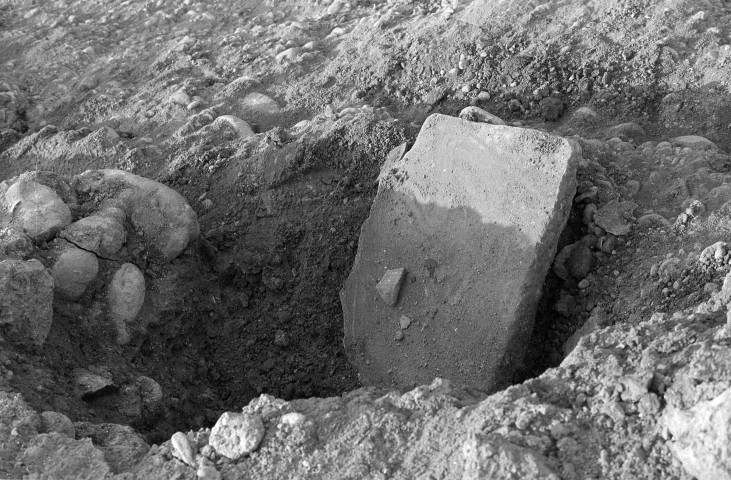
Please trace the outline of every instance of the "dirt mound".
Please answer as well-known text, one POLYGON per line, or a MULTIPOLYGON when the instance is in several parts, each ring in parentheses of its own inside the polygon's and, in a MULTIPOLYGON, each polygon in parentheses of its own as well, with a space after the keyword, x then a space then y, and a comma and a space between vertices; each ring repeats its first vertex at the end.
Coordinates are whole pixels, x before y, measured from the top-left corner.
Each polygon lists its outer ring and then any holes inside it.
POLYGON ((731 8, 723 1, 662 0, 520 1, 356 0, 88 2, 0 2, 0 181, 30 170, 46 170, 25 178, 56 193, 36 198, 20 187, 5 195, 0 245, 3 301, 15 307, 0 314, 0 434, 7 449, 0 451, 0 477, 98 478, 120 474, 134 478, 395 477, 679 478, 727 476, 724 433, 710 429, 709 418, 724 422, 726 333, 723 324, 728 301, 729 233, 730 194, 728 24, 731 8), (467 106, 482 108, 464 114, 574 139, 582 149, 572 210, 542 290, 532 338, 517 377, 527 381, 491 396, 438 382, 403 393, 363 389, 345 354, 339 293, 354 262, 361 225, 369 215, 381 166, 394 147, 410 148, 423 121, 434 112, 455 117, 467 106), (198 231, 182 229, 190 245, 171 262, 163 261, 166 246, 179 247, 144 226, 149 218, 130 206, 143 196, 104 206, 98 188, 78 191, 67 180, 87 170, 118 169, 161 183, 178 193, 197 215, 198 231), (11 300, 35 285, 46 290, 35 304, 11 300), (49 216, 36 225, 23 222, 39 204, 49 216), (245 422, 230 413, 248 404, 245 422), (708 436, 687 426, 709 424, 708 436), (110 297, 118 314, 108 316, 110 297), (210 433, 221 417, 229 422, 210 433))

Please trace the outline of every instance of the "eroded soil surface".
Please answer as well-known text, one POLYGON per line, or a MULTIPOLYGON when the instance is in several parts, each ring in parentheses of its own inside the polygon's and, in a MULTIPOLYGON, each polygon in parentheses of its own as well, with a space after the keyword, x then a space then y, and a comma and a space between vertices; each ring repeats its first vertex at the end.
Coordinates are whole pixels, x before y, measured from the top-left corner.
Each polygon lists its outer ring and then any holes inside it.
MULTIPOLYGON (((69 177, 89 169, 118 168, 157 180, 181 193, 197 213, 201 235, 180 257, 163 267, 148 260, 145 250, 128 252, 149 279, 170 279, 169 304, 144 331, 120 346, 88 314, 88 307, 105 292, 104 282, 92 283, 79 302, 55 302, 52 330, 42 348, 26 349, 4 342, 0 351, 3 390, 20 393, 31 410, 60 412, 76 423, 76 439, 90 438, 109 457, 109 441, 89 424, 131 424, 148 444, 163 444, 174 432, 203 429, 189 438, 203 451, 209 429, 224 412, 246 408, 266 419, 265 452, 236 462, 200 453, 225 478, 303 477, 326 478, 472 478, 466 472, 509 478, 510 469, 490 471, 471 456, 452 467, 453 448, 440 449, 439 429, 460 448, 477 452, 484 426, 503 439, 491 447, 520 464, 521 454, 546 456, 544 478, 583 478, 691 478, 668 446, 671 439, 660 420, 666 408, 688 409, 719 394, 729 374, 685 376, 672 391, 672 379, 708 348, 707 366, 729 349, 719 327, 725 322, 724 277, 728 272, 729 249, 722 245, 702 252, 731 233, 731 135, 730 64, 731 7, 724 1, 554 0, 543 2, 352 0, 89 2, 0 0, 0 181, 36 168, 69 177), (516 382, 536 377, 564 360, 567 340, 585 323, 609 328, 585 341, 563 367, 486 400, 486 392, 456 390, 424 387, 380 405, 381 392, 363 389, 343 350, 342 313, 338 294, 352 266, 361 225, 368 216, 381 165, 395 147, 412 144, 424 119, 433 112, 454 115, 473 104, 511 124, 574 138, 583 148, 575 207, 558 249, 570 246, 549 273, 530 351, 516 382), (131 414, 118 406, 140 375, 154 379, 164 391, 158 415, 131 414), (101 372, 121 388, 83 399, 77 394, 73 372, 78 368, 101 372), (301 412, 316 420, 292 447, 275 428, 279 413, 301 412), (635 398, 623 376, 649 373, 651 386, 635 398), (410 432, 392 438, 392 459, 370 438, 399 430, 410 432), (654 349, 672 357, 672 366, 646 352, 654 334, 670 340, 654 349), (670 319, 695 333, 682 342, 664 321, 670 319), (699 317, 670 315, 700 305, 699 317), (354 446, 349 427, 368 440, 354 446), (355 391, 342 399, 274 401, 337 396, 355 391), (579 425, 556 430, 555 423, 579 425)), ((141 447, 110 471, 138 478, 194 478, 197 471, 174 459, 169 441, 151 452, 141 447)), ((15 446, 0 457, 0 476, 14 478, 45 469, 26 452, 24 463, 15 461, 39 432, 18 430, 15 446)), ((27 407, 18 398, 9 404, 20 418, 27 407)))

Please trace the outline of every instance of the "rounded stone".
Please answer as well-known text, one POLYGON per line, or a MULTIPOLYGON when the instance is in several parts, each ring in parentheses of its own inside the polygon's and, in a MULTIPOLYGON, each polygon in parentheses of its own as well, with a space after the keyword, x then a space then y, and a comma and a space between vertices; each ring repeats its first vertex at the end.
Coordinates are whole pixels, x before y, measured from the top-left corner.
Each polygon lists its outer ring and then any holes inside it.
POLYGON ((593 264, 593 256, 590 248, 582 242, 580 242, 575 245, 566 261, 566 267, 570 275, 576 279, 579 280, 583 279, 590 271, 593 264))
POLYGON ((41 414, 42 425, 45 433, 58 432, 71 438, 75 438, 76 430, 71 420, 65 415, 61 413, 50 411, 46 411, 41 414))
POLYGON ((73 247, 71 247, 62 253, 55 263, 52 270, 56 294, 69 300, 78 300, 83 294, 90 282, 97 276, 99 269, 99 265, 97 257, 93 253, 73 247))
POLYGON ((252 452, 257 449, 265 433, 265 428, 261 419, 258 415, 252 415, 240 413, 226 412, 219 419, 211 431, 209 443, 218 453, 232 460, 236 460, 252 452))
POLYGON ((126 240, 126 236, 124 228, 120 222, 113 218, 97 215, 93 215, 88 217, 83 218, 72 224, 62 233, 62 236, 79 247, 101 256, 108 256, 116 254, 120 249, 126 240))
POLYGON ((144 302, 145 294, 145 281, 144 276, 140 270, 134 265, 130 263, 124 263, 117 271, 114 275, 109 288, 108 298, 109 302, 110 314, 116 326, 118 335, 117 340, 118 344, 126 344, 129 340, 129 330, 128 325, 135 320, 144 302))
POLYGON ((70 209, 54 190, 42 184, 30 181, 22 180, 9 187, 5 194, 6 208, 13 220, 32 240, 36 242, 48 240, 56 233, 70 224, 72 217, 70 209))

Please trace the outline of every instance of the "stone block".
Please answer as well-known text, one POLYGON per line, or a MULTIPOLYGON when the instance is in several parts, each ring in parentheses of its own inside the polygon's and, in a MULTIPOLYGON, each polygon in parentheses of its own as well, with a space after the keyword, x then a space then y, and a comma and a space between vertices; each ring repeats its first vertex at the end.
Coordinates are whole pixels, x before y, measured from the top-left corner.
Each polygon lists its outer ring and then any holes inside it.
POLYGON ((414 147, 402 158, 389 162, 383 167, 378 190, 370 215, 362 227, 356 261, 340 295, 344 312, 345 345, 350 360, 369 385, 400 386, 429 383, 437 376, 492 391, 511 383, 515 369, 521 364, 531 332, 544 278, 555 255, 558 238, 566 223, 576 186, 575 173, 581 148, 567 140, 533 130, 472 122, 442 115, 432 115, 425 121, 414 147), (376 287, 387 270, 404 267, 410 278, 401 286, 398 304, 392 306, 383 302, 376 287), (403 314, 412 320, 410 328, 394 339, 403 314))

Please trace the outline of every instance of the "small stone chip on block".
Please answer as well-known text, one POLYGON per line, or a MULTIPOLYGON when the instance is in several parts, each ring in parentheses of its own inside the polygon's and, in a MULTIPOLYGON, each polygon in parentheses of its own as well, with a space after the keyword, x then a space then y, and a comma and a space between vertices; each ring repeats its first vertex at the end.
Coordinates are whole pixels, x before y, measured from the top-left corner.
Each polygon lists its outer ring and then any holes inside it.
POLYGON ((571 141, 535 130, 477 123, 437 114, 426 119, 413 148, 400 159, 394 158, 384 164, 370 215, 363 225, 354 266, 340 294, 344 313, 344 343, 349 359, 368 385, 406 387, 415 384, 429 384, 436 376, 493 392, 510 384, 525 355, 545 276, 554 258, 559 237, 566 224, 576 189, 576 172, 581 148, 571 141), (398 348, 394 348, 394 327, 400 327, 402 315, 420 323, 420 328, 397 333, 398 348), (377 289, 381 297, 374 300, 373 279, 383 276, 383 265, 401 267, 383 278, 377 289), (404 283, 400 270, 409 271, 409 281, 404 283))
POLYGON ((398 269, 392 269, 387 271, 376 286, 377 291, 386 304, 392 307, 396 306, 398 301, 398 297, 405 275, 405 268, 400 268, 398 269))

